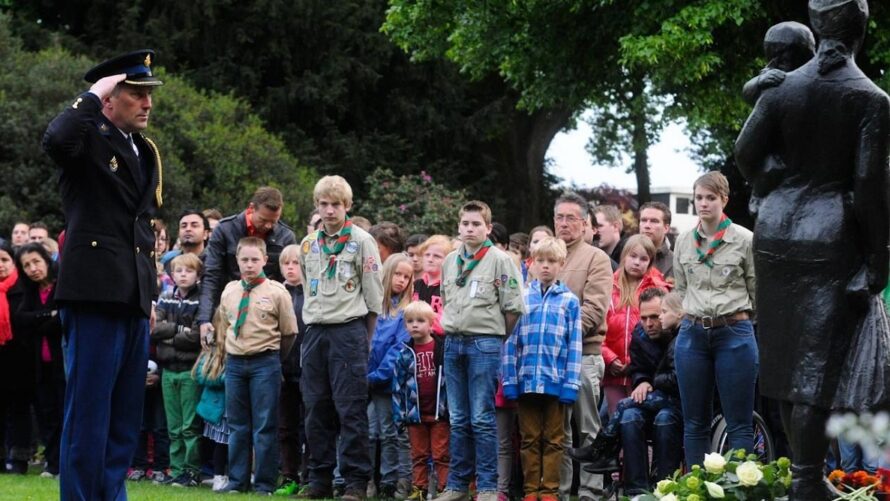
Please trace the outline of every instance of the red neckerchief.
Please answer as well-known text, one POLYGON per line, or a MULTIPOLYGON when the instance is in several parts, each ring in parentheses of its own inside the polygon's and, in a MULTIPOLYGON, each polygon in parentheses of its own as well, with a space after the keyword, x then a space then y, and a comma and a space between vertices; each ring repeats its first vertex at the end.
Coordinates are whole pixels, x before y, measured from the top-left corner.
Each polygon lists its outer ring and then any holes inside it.
POLYGON ((251 217, 254 212, 254 208, 249 206, 245 211, 245 215, 247 231, 247 236, 252 237, 256 237, 264 239, 267 232, 259 232, 254 226, 251 217))

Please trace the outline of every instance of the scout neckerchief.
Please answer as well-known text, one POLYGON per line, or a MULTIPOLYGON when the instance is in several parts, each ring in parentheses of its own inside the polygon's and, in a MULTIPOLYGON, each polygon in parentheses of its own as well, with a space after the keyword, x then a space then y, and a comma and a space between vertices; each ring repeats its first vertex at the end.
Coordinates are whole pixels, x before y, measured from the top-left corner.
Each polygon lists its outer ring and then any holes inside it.
POLYGON ((265 281, 266 277, 265 273, 261 271, 258 276, 249 282, 242 279, 241 284, 243 290, 241 299, 240 299, 237 318, 234 327, 234 334, 236 338, 239 336, 239 331, 245 322, 247 317, 249 302, 249 296, 251 291, 265 281))
POLYGON ((456 283, 460 288, 466 284, 466 279, 492 246, 492 242, 488 239, 481 245, 483 246, 470 258, 470 260, 464 269, 464 261, 463 252, 459 252, 457 258, 458 275, 456 283))
POLYGON ((333 249, 329 249, 323 229, 319 229, 317 239, 324 254, 328 256, 328 262, 326 270, 328 280, 332 279, 336 274, 335 266, 336 258, 344 248, 351 235, 352 221, 347 217, 338 237, 333 246, 333 249))
POLYGON ((695 242, 695 247, 699 262, 704 263, 708 268, 713 268, 712 257, 718 247, 724 242, 723 238, 732 221, 723 213, 721 219, 717 227, 717 232, 713 235, 713 239, 708 246, 707 251, 702 251, 702 241, 707 239, 701 235, 700 229, 701 227, 701 221, 695 228, 693 234, 695 242))

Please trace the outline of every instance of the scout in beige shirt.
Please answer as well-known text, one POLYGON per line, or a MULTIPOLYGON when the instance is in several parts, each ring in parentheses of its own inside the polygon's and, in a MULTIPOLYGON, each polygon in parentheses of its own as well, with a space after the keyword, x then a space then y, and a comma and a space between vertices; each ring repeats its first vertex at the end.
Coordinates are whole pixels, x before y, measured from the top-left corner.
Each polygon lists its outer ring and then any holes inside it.
POLYGON ((251 486, 259 492, 273 492, 277 486, 278 471, 276 441, 280 385, 282 380, 280 359, 287 357, 298 329, 290 295, 280 283, 267 279, 262 271, 268 259, 264 240, 254 237, 246 237, 239 241, 235 255, 242 279, 229 283, 222 294, 219 309, 221 320, 220 328, 225 330, 226 364, 226 417, 230 429, 229 444, 229 480, 223 492, 246 492, 251 486), (255 454, 253 483, 249 462, 252 441, 255 454))

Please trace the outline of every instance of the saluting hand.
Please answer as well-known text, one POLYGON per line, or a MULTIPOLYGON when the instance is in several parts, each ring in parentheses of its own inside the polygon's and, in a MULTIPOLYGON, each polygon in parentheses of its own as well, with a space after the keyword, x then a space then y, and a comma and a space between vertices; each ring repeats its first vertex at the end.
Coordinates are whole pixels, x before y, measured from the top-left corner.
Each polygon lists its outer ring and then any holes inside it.
POLYGON ((97 96, 102 100, 111 94, 117 84, 125 80, 127 76, 126 72, 101 78, 90 87, 89 91, 97 96))

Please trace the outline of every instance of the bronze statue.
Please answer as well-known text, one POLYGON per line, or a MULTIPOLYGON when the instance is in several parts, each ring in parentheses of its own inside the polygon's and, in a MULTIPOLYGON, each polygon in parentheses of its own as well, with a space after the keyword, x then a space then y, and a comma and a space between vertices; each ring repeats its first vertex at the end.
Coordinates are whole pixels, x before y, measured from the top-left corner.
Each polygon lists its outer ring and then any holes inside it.
POLYGON ((773 180, 762 191, 754 234, 754 253, 756 270, 762 395, 781 400, 783 424, 791 444, 794 466, 791 500, 831 500, 831 492, 823 480, 822 464, 828 445, 825 428, 853 334, 866 309, 864 299, 881 291, 887 283, 890 235, 890 205, 888 201, 888 160, 890 156, 890 98, 855 65, 854 57, 863 40, 868 16, 867 0, 809 0, 810 22, 820 41, 816 56, 797 70, 787 73, 780 84, 763 90, 735 146, 736 161, 742 174, 755 184, 766 174, 773 180))

